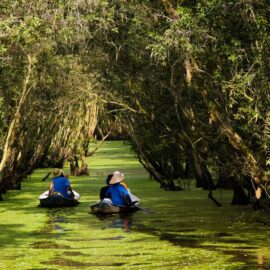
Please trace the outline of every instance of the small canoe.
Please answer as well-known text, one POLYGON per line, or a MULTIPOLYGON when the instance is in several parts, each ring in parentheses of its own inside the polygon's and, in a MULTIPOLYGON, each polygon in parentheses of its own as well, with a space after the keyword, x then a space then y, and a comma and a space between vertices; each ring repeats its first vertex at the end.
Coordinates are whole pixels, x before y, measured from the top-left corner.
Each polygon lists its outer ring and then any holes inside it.
POLYGON ((49 191, 46 191, 39 196, 40 204, 39 206, 44 207, 52 208, 53 207, 70 207, 78 205, 78 201, 80 197, 80 195, 75 191, 73 191, 74 195, 74 199, 70 198, 66 198, 59 194, 56 194, 52 196, 49 196, 49 191))
POLYGON ((102 200, 90 205, 90 211, 95 214, 105 214, 124 213, 128 213, 133 212, 139 209, 137 206, 138 206, 139 202, 135 202, 133 206, 128 208, 116 205, 114 205, 110 199, 105 198, 105 199, 102 200))

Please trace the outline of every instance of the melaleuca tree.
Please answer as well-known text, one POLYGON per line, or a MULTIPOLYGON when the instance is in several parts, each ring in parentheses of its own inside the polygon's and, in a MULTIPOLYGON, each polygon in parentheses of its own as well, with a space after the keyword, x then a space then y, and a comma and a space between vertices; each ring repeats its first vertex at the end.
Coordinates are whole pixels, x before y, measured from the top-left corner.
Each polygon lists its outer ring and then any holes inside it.
MULTIPOLYGON (((185 85, 184 70, 181 70, 180 59, 174 60, 175 51, 171 57, 173 62, 167 64, 165 60, 155 63, 156 52, 152 49, 157 38, 163 31, 167 24, 166 17, 158 14, 164 14, 163 5, 148 3, 147 7, 139 7, 139 2, 128 5, 122 3, 118 9, 114 21, 117 33, 107 34, 108 47, 107 52, 111 65, 106 70, 105 76, 108 80, 110 89, 117 91, 115 97, 119 99, 122 104, 127 104, 135 110, 133 112, 127 109, 121 114, 123 126, 127 126, 127 130, 133 140, 134 147, 144 165, 164 187, 174 189, 174 180, 184 175, 183 167, 185 162, 192 153, 196 160, 198 178, 204 181, 206 187, 208 179, 211 185, 209 177, 206 177, 208 170, 200 157, 197 150, 191 151, 194 147, 190 137, 195 136, 194 142, 198 139, 194 125, 194 113, 190 110, 183 111, 183 107, 178 108, 180 103, 177 94, 176 84, 185 85), (176 155, 172 155, 172 149, 176 150, 176 155), (112 45, 120 50, 112 50, 112 45), (179 68, 178 76, 175 68, 179 68)), ((163 49, 161 44, 156 50, 163 49)))
MULTIPOLYGON (((2 141, 15 116, 22 93, 27 92, 26 110, 21 109, 20 123, 30 122, 31 102, 33 112, 44 120, 40 130, 51 129, 50 121, 56 121, 52 137, 46 139, 38 131, 37 144, 46 141, 46 150, 39 151, 46 154, 46 164, 61 163, 73 149, 77 155, 87 154, 87 146, 96 124, 97 111, 100 115, 98 126, 100 133, 108 134, 115 125, 118 132, 128 134, 135 150, 144 166, 164 188, 175 189, 175 180, 189 175, 191 171, 197 179, 197 184, 211 190, 213 186, 211 171, 219 172, 225 179, 249 188, 264 185, 269 164, 269 77, 267 73, 269 69, 269 8, 266 1, 253 1, 243 0, 236 2, 204 1, 206 2, 168 0, 152 1, 108 1, 40 2, 19 1, 12 5, 3 1, 3 15, 1 45, 2 60, 1 67, 1 122, 6 120, 2 130, 2 141), (46 104, 52 108, 53 114, 43 114, 44 107, 39 104, 46 104), (76 92, 76 103, 71 103, 76 92), (57 66, 59 72, 50 72, 57 66), (42 93, 47 93, 41 101, 42 93), (66 76, 59 76, 63 72, 66 76)), ((25 143, 21 142, 16 148, 25 149, 25 143)), ((16 134, 24 134, 24 128, 16 134)))
MULTIPOLYGON (((1 40, 1 94, 2 114, 6 119, 2 131, 4 135, 3 151, 0 169, 0 191, 2 192, 11 187, 16 186, 24 176, 50 157, 49 165, 60 165, 72 150, 74 142, 83 131, 84 124, 89 126, 90 118, 84 119, 89 110, 93 99, 93 81, 84 71, 78 55, 79 44, 83 47, 83 34, 87 29, 76 15, 78 13, 79 1, 69 5, 61 1, 52 3, 39 1, 18 1, 12 4, 7 1, 2 3, 1 40)), ((82 8, 88 7, 83 4, 82 8)))
MULTIPOLYGON (((153 164, 162 164, 159 160, 163 154, 168 163, 163 169, 157 168, 165 175, 160 178, 168 178, 169 171, 174 172, 176 167, 183 163, 183 157, 188 153, 192 157, 196 177, 205 179, 208 186, 212 184, 208 168, 214 166, 226 171, 228 176, 236 178, 243 184, 241 178, 250 179, 256 186, 264 183, 267 160, 267 132, 268 120, 269 82, 267 74, 269 51, 269 39, 267 33, 269 26, 267 20, 269 12, 266 2, 241 1, 236 3, 222 3, 216 1, 200 3, 183 1, 163 1, 153 3, 149 1, 141 8, 137 2, 130 4, 123 2, 118 4, 117 13, 121 19, 116 16, 114 20, 116 33, 108 34, 105 50, 109 56, 110 68, 106 69, 106 76, 109 80, 111 89, 117 89, 118 97, 135 109, 137 113, 123 116, 124 124, 128 127, 135 146, 144 163, 153 171, 153 164), (169 161, 175 154, 167 155, 168 144, 173 144, 172 149, 179 149, 178 163, 169 161), (159 142, 158 136, 168 139, 159 142), (151 162, 146 160, 151 156, 151 162), (134 134, 140 134, 136 138, 134 134), (172 164, 177 164, 175 168, 172 164)), ((116 4, 111 2, 112 7, 116 4)))
POLYGON ((163 33, 155 36, 155 43, 151 45, 153 55, 157 64, 165 65, 171 70, 169 91, 174 96, 178 109, 182 113, 181 119, 190 119, 190 124, 193 122, 202 147, 195 146, 192 142, 196 137, 188 136, 191 140, 190 146, 196 154, 200 161, 212 156, 225 166, 228 174, 237 177, 248 177, 256 186, 265 182, 264 172, 267 160, 263 144, 265 147, 265 126, 267 126, 267 119, 269 95, 269 83, 266 70, 269 54, 269 39, 267 33, 269 26, 266 19, 269 14, 269 9, 265 8, 267 3, 243 1, 236 3, 207 2, 203 4, 193 4, 182 2, 173 6, 167 1, 163 1, 166 12, 169 16, 168 24, 163 33), (188 110, 192 111, 193 117, 187 117, 188 110), (224 150, 230 153, 224 160, 224 150), (222 148, 212 146, 224 144, 222 148))

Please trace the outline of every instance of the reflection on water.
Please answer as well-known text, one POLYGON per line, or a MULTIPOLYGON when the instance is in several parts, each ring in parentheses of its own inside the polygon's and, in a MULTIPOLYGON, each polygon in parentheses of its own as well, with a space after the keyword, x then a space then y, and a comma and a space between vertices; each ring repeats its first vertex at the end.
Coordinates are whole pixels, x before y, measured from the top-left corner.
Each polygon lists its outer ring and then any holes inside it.
POLYGON ((107 222, 105 224, 107 225, 102 229, 111 228, 117 228, 121 229, 125 232, 131 232, 132 228, 132 213, 130 214, 122 213, 118 213, 120 214, 108 215, 96 214, 97 218, 102 221, 103 221, 107 222))
POLYGON ((70 248, 70 246, 64 245, 59 244, 52 241, 38 241, 40 242, 33 243, 32 246, 33 248, 38 249, 59 249, 61 250, 70 248))
POLYGON ((267 250, 266 250, 266 254, 264 254, 265 252, 264 250, 258 250, 257 253, 257 261, 258 269, 270 269, 270 258, 267 254, 267 250))
POLYGON ((63 226, 69 222, 68 220, 70 215, 74 215, 74 209, 68 208, 48 208, 47 211, 48 220, 45 222, 44 227, 38 232, 45 235, 47 239, 46 241, 42 241, 36 242, 32 244, 33 248, 38 249, 69 249, 70 247, 71 246, 63 245, 49 239, 55 238, 58 239, 66 232, 71 231, 63 226))
POLYGON ((55 231, 56 231, 59 233, 70 230, 66 228, 61 224, 69 223, 68 222, 68 217, 74 215, 74 209, 70 208, 50 208, 47 213, 48 217, 48 221, 45 224, 44 228, 42 229, 41 230, 42 233, 49 233, 55 231))

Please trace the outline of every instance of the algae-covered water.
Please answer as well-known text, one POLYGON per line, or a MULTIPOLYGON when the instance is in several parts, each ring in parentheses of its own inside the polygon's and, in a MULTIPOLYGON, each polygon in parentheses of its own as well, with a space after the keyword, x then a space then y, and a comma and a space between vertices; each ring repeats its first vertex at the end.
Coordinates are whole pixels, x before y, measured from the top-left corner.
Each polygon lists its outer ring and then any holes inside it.
POLYGON ((222 201, 223 207, 217 208, 207 197, 207 193, 192 186, 190 191, 170 192, 160 189, 158 184, 150 179, 127 145, 120 142, 106 142, 102 148, 93 157, 89 158, 90 177, 69 177, 73 188, 81 194, 80 204, 74 208, 68 208, 46 209, 38 207, 38 195, 48 188, 49 180, 42 182, 41 180, 50 169, 38 169, 27 179, 23 182, 21 191, 11 191, 6 194, 5 201, 0 203, 0 269, 29 269, 33 270, 58 269, 216 269, 270 269, 269 226, 269 220, 266 213, 256 212, 247 207, 234 207, 230 205, 231 191, 216 191, 215 195, 217 199, 222 201), (131 215, 96 216, 89 213, 89 204, 97 201, 99 190, 104 184, 105 176, 115 170, 120 170, 124 172, 126 177, 126 182, 134 193, 141 198, 141 205, 155 211, 150 214, 139 210, 131 215))

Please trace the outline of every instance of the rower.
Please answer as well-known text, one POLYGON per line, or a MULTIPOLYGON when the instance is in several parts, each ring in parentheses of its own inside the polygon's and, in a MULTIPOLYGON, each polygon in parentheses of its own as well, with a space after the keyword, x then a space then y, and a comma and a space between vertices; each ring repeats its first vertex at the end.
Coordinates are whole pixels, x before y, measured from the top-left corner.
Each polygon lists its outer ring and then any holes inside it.
POLYGON ((49 191, 49 196, 53 196, 55 194, 59 194, 63 196, 65 198, 74 198, 74 194, 70 185, 70 183, 67 177, 66 178, 62 169, 55 169, 53 173, 53 178, 50 184, 49 191))
POLYGON ((106 193, 105 197, 111 199, 112 203, 115 205, 125 207, 129 207, 133 204, 132 203, 128 190, 120 183, 124 180, 124 174, 118 171, 115 171, 109 181, 109 185, 110 185, 106 193))

